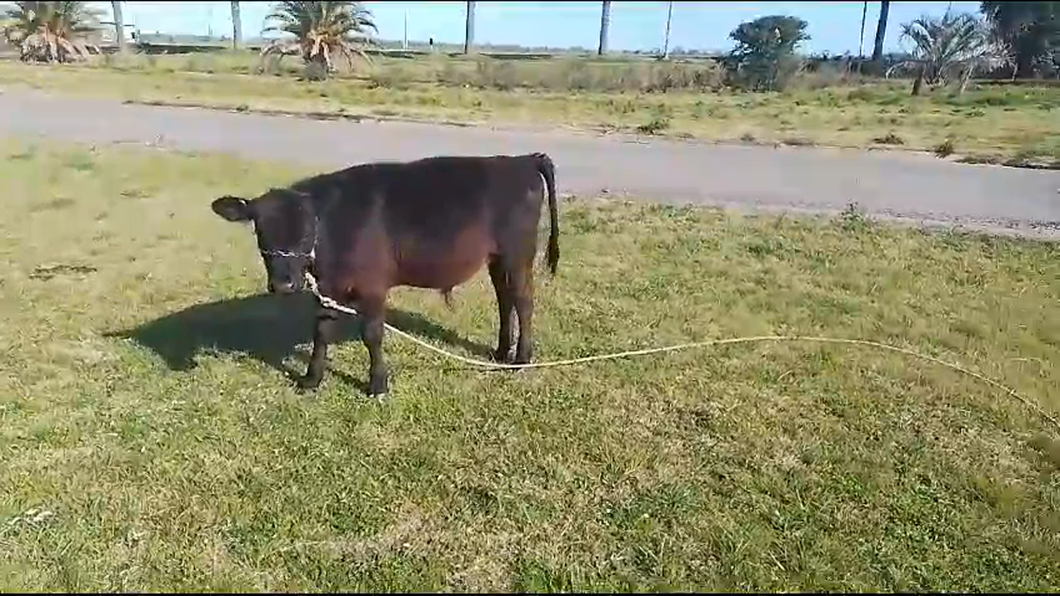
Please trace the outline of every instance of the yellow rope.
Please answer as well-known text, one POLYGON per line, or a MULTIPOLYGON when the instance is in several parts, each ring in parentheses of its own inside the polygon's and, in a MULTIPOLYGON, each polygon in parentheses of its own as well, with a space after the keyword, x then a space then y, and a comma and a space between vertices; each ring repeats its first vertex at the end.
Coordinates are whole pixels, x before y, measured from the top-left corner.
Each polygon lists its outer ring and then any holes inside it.
MULTIPOLYGON (((788 335, 743 337, 700 341, 669 346, 635 350, 554 361, 513 364, 500 363, 466 357, 445 350, 384 322, 387 329, 433 352, 469 365, 485 369, 504 370, 543 368, 566 366, 590 362, 669 352, 700 347, 765 342, 808 342, 865 346, 890 351, 917 358, 952 369, 979 380, 1005 392, 1048 421, 1060 431, 1060 421, 1046 412, 1034 402, 1010 388, 993 379, 959 365, 904 348, 867 340, 788 335)), ((347 307, 320 293, 315 279, 307 271, 306 278, 310 289, 324 307, 353 315, 359 314, 355 309, 347 307)))

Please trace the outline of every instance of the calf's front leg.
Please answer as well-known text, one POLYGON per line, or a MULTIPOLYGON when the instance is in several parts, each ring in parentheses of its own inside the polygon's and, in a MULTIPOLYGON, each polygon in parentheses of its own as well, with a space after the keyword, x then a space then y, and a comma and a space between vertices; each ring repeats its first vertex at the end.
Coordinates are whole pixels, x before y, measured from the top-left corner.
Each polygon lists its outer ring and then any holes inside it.
POLYGON ((305 375, 299 378, 297 382, 298 386, 303 389, 314 389, 318 387, 323 377, 326 363, 328 344, 334 342, 334 336, 338 323, 339 313, 332 309, 320 307, 317 313, 315 324, 313 351, 305 375))
POLYGON ((388 370, 383 352, 382 344, 384 336, 385 308, 385 297, 364 297, 360 303, 360 313, 362 321, 362 340, 369 352, 370 361, 369 370, 368 396, 381 400, 388 391, 388 370))

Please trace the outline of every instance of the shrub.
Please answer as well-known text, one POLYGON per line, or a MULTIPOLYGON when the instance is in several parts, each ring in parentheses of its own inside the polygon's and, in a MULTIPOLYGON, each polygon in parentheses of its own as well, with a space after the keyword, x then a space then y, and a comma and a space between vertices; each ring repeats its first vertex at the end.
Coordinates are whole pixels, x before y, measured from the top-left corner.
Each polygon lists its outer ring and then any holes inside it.
POLYGON ((890 145, 905 145, 905 140, 894 132, 892 131, 883 136, 874 138, 873 142, 877 144, 890 145))
POLYGON ((798 44, 811 38, 805 32, 808 22, 796 17, 775 15, 762 17, 752 21, 743 23, 730 33, 730 37, 738 44, 729 56, 732 70, 732 83, 736 86, 756 91, 781 91, 801 67, 801 61, 795 53, 798 44))
POLYGON ((486 58, 476 62, 476 77, 477 85, 481 88, 490 88, 505 91, 513 89, 520 85, 518 74, 515 67, 512 63, 486 58))
POLYGON ((374 68, 368 77, 368 84, 370 88, 407 89, 413 81, 413 77, 409 71, 400 65, 395 65, 385 68, 374 68))
POLYGON ((712 62, 701 64, 661 63, 650 67, 650 79, 646 91, 664 92, 671 90, 691 89, 702 90, 717 90, 722 86, 724 81, 723 74, 719 66, 712 62))
POLYGON ((502 60, 490 59, 479 62, 473 72, 466 74, 460 73, 456 67, 447 64, 437 78, 440 83, 448 85, 471 84, 478 87, 508 90, 517 87, 527 87, 562 92, 592 91, 601 92, 664 92, 680 90, 717 90, 723 85, 724 77, 721 68, 713 62, 694 63, 634 61, 616 64, 609 64, 576 58, 526 64, 502 60))
POLYGON ((463 87, 472 83, 472 77, 470 73, 465 70, 461 69, 452 61, 445 61, 437 76, 438 83, 448 86, 457 87, 463 87))
POLYGON ((572 60, 565 63, 558 69, 560 88, 564 90, 578 91, 591 90, 598 86, 596 79, 587 62, 582 60, 572 60))
POLYGON ((953 141, 950 139, 946 139, 935 147, 933 151, 937 157, 943 158, 948 157, 955 152, 955 147, 953 141))
POLYGON ((865 77, 855 70, 855 65, 849 61, 833 61, 816 64, 811 70, 809 62, 805 68, 801 69, 800 75, 788 83, 792 86, 805 89, 816 90, 837 87, 862 85, 865 81, 865 77))
POLYGON ((664 115, 656 115, 649 121, 636 127, 637 132, 642 134, 653 135, 668 129, 671 123, 670 118, 664 115))

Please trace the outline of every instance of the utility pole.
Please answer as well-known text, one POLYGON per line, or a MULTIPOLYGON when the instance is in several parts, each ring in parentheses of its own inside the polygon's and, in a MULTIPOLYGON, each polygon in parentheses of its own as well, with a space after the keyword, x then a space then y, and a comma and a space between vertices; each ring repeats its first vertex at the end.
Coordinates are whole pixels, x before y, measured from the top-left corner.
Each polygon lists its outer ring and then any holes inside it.
POLYGON ((231 13, 233 25, 233 49, 237 50, 241 48, 242 44, 242 34, 241 17, 240 4, 238 0, 233 0, 231 3, 231 13))
POLYGON ((474 16, 475 2, 470 0, 466 4, 466 27, 465 34, 464 55, 468 54, 472 51, 474 40, 474 16))
POLYGON ((598 51, 598 55, 604 55, 608 49, 608 32, 610 20, 610 14, 611 2, 607 0, 602 1, 601 21, 598 51))
POLYGON ((668 3, 668 11, 665 32, 663 51, 663 59, 669 59, 669 46, 673 8, 673 0, 668 3))
POLYGON ((403 45, 403 49, 406 50, 408 49, 408 9, 406 8, 404 15, 404 22, 403 45))

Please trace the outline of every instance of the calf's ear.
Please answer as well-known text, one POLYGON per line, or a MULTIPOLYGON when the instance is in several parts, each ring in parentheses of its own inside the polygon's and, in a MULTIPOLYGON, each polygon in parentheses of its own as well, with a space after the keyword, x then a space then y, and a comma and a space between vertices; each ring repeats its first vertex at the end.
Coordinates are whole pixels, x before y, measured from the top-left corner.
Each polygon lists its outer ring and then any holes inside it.
POLYGON ((239 222, 251 219, 250 209, 246 200, 238 197, 230 196, 224 196, 213 201, 211 206, 213 211, 220 216, 225 219, 232 222, 239 222))

